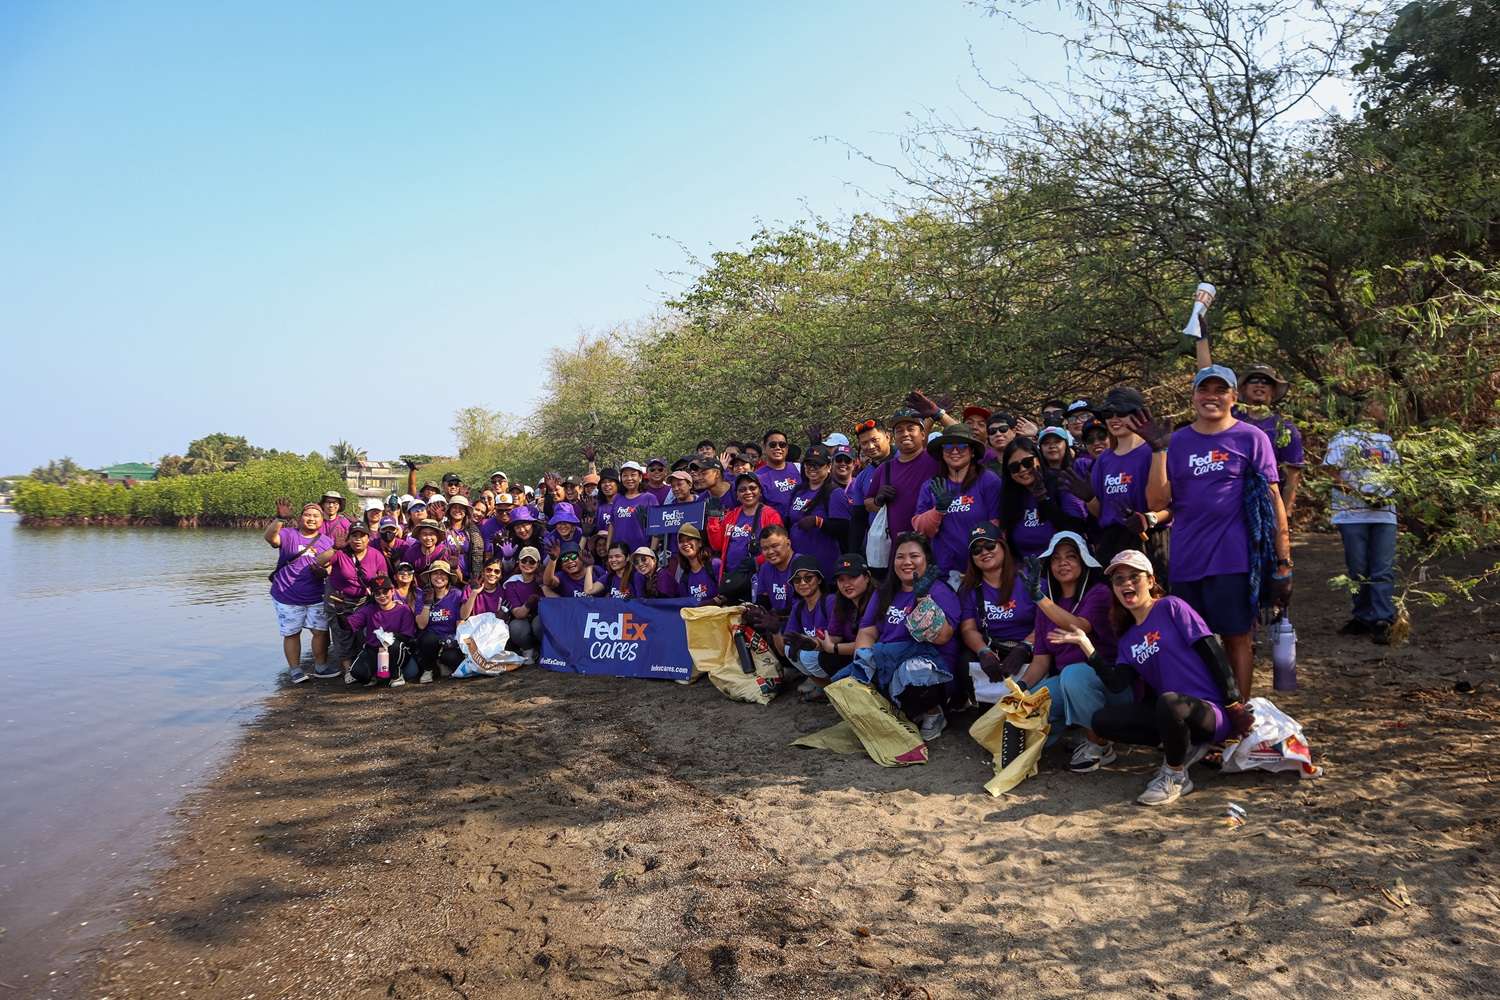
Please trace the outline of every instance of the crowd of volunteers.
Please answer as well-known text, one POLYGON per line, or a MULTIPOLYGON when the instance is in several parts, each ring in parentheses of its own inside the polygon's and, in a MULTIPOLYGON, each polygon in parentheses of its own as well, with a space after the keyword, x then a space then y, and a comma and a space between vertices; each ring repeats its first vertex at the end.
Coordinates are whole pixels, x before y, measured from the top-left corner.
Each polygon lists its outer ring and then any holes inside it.
MULTIPOLYGON (((1047 401, 1035 419, 974 404, 953 415, 919 391, 893 413, 828 436, 813 428, 800 442, 777 428, 747 442, 699 441, 692 454, 600 468, 586 448, 587 474, 547 476, 533 488, 496 471, 481 485, 450 475, 366 506, 353 518, 333 491, 299 509, 283 499, 263 537, 280 554, 270 584, 292 682, 303 682, 300 632, 312 631, 313 677, 371 685, 382 644, 390 655, 390 686, 445 677, 463 660, 454 631, 469 616, 492 612, 509 623, 510 649, 531 663, 540 653, 539 603, 555 597, 685 598, 696 604, 744 605, 742 622, 769 643, 806 701, 821 701, 830 682, 851 675, 873 686, 933 741, 953 714, 973 704, 976 681, 1012 678, 1025 689, 1049 688, 1054 733, 1077 732, 1070 769, 1086 773, 1114 761, 1116 743, 1163 748, 1164 760, 1139 801, 1162 805, 1193 789, 1187 769, 1215 745, 1248 729, 1255 624, 1289 606, 1294 572, 1287 523, 1305 461, 1299 429, 1277 410, 1288 385, 1267 365, 1239 372, 1208 363, 1192 378, 1192 420, 1175 428, 1153 416, 1141 391, 1118 385, 1094 400, 1047 401), (665 536, 646 531, 649 507, 705 500, 703 518, 665 536)), ((1344 632, 1386 641, 1390 628, 1396 515, 1369 467, 1397 460, 1373 405, 1360 423, 1331 440, 1325 461, 1338 478, 1333 511, 1359 591, 1344 632)))

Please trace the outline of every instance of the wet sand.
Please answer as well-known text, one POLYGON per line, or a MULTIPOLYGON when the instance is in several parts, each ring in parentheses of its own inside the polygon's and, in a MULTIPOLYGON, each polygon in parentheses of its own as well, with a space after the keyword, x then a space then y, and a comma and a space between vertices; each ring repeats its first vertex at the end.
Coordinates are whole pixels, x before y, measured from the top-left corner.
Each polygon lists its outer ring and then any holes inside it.
POLYGON ((1344 618, 1345 599, 1322 586, 1339 561, 1336 539, 1314 535, 1298 548, 1301 691, 1275 694, 1263 663, 1258 690, 1303 722, 1326 777, 1193 771, 1197 789, 1174 807, 1153 811, 1133 804, 1158 756, 1136 750, 1094 775, 1067 774, 1065 748, 1049 751, 1041 774, 1000 800, 981 791, 991 766, 958 719, 934 745, 929 766, 886 770, 865 759, 790 748, 791 739, 834 722, 831 710, 784 697, 768 707, 731 704, 711 687, 559 675, 531 668, 505 678, 366 692, 311 684, 279 693, 227 767, 198 795, 156 883, 100 957, 93 996, 104 997, 856 997, 1500 996, 1500 887, 1496 887, 1500 767, 1490 763, 1500 699, 1494 679, 1500 616, 1466 603, 1423 616, 1409 646, 1392 651, 1332 634, 1344 618), (1230 801, 1245 806, 1249 823, 1231 830, 1224 819, 1230 801))

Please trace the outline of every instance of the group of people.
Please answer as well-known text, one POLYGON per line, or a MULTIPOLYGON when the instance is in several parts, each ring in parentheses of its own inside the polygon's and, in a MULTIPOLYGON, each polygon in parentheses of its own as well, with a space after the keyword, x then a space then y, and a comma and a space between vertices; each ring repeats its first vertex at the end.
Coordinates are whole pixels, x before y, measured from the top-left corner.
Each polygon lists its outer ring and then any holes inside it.
MULTIPOLYGON (((1192 419, 1178 428, 1154 417, 1141 391, 1120 385, 1096 400, 1047 401, 1037 420, 973 404, 955 415, 920 391, 888 417, 861 420, 848 435, 811 429, 803 443, 774 428, 754 442, 699 442, 691 455, 602 468, 588 447, 586 472, 574 478, 549 473, 533 490, 496 471, 485 484, 466 484, 454 473, 367 505, 358 520, 344 515, 342 497, 332 492, 294 512, 283 499, 263 537, 279 551, 271 587, 292 682, 302 682, 300 631, 312 630, 314 676, 364 684, 430 682, 463 662, 455 630, 469 616, 491 612, 509 622, 511 650, 534 663, 540 646, 539 606, 553 597, 683 598, 693 603, 743 606, 742 627, 772 649, 806 701, 826 700, 826 685, 851 675, 877 689, 932 741, 973 699, 977 679, 1050 689, 1055 734, 1074 727, 1081 735, 1069 767, 1086 773, 1114 761, 1116 743, 1162 747, 1165 759, 1138 801, 1165 805, 1193 788, 1187 769, 1217 743, 1248 730, 1255 623, 1289 607, 1294 573, 1288 523, 1304 461, 1299 428, 1276 409, 1288 385, 1267 365, 1237 372, 1209 362, 1192 379, 1192 419), (703 504, 671 531, 649 530, 651 507, 703 504)), ((1326 461, 1339 471, 1333 514, 1361 587, 1346 634, 1386 635, 1395 616, 1391 594, 1395 515, 1368 463, 1397 460, 1389 439, 1370 422, 1331 441, 1326 461)))

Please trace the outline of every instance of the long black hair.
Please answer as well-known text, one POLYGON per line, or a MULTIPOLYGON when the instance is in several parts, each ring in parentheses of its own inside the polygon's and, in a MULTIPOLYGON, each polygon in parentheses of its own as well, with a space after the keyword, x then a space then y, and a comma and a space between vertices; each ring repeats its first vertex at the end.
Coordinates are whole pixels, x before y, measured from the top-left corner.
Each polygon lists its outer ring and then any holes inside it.
POLYGON ((1019 522, 1030 493, 1028 489, 1015 482, 1008 470, 1008 465, 1017 453, 1023 453, 1035 458, 1038 476, 1045 478, 1043 467, 1044 462, 1034 441, 1028 437, 1017 436, 1006 447, 1000 460, 1002 481, 1001 504, 1001 524, 1008 526, 1008 535, 1019 522))
POLYGON ((849 599, 837 587, 835 582, 832 620, 849 627, 852 633, 857 633, 865 611, 877 589, 867 569, 862 575, 869 583, 857 602, 849 599))
POLYGON ((894 557, 897 550, 906 543, 916 543, 922 548, 928 568, 936 564, 930 541, 925 535, 915 531, 908 531, 894 539, 891 546, 891 554, 892 564, 879 589, 880 615, 884 613, 903 589, 894 567, 894 557))

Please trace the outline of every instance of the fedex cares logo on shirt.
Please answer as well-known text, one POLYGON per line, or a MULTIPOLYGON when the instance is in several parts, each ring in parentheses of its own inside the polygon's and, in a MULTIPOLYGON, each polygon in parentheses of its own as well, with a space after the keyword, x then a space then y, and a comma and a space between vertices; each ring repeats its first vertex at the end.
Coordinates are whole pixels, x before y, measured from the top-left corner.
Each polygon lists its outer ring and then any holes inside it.
POLYGON ((742 521, 728 525, 726 529, 729 537, 733 539, 739 539, 748 538, 751 533, 753 525, 749 522, 742 521))
POLYGON ((1123 471, 1112 475, 1107 474, 1103 477, 1104 485, 1104 493, 1109 494, 1123 494, 1128 493, 1130 486, 1133 482, 1133 477, 1131 473, 1123 471))
POLYGON ((1212 449, 1204 454, 1190 454, 1188 458, 1188 466, 1195 477, 1224 470, 1230 457, 1228 452, 1220 449, 1212 449))
POLYGON ((453 617, 453 612, 451 608, 435 605, 431 609, 429 616, 429 624, 436 624, 445 623, 451 621, 453 617))
POLYGON ((798 483, 797 478, 793 477, 778 479, 773 479, 771 483, 777 493, 788 493, 795 489, 798 483))
POLYGON ((1143 664, 1160 650, 1160 639, 1161 635, 1159 631, 1154 630, 1145 634, 1141 642, 1130 646, 1130 655, 1137 664, 1143 664))
POLYGON ((634 517, 639 505, 638 503, 629 505, 618 505, 615 509, 619 516, 627 517, 634 517))
POLYGON ((587 616, 583 629, 584 637, 592 640, 589 650, 590 658, 632 661, 636 659, 639 644, 646 639, 648 623, 637 619, 629 612, 610 618, 605 618, 591 611, 587 616))
POLYGON ((696 583, 689 585, 688 591, 691 597, 701 602, 707 600, 709 596, 707 583, 696 583))
POLYGON ((788 597, 788 585, 784 582, 773 582, 770 589, 772 601, 777 604, 784 603, 788 597))
POLYGON ((1002 605, 998 605, 990 603, 986 603, 986 617, 989 622, 1012 620, 1015 616, 1017 602, 1013 599, 1002 605))
POLYGON ((1039 510, 1035 507, 1031 507, 1026 510, 1021 526, 1031 528, 1040 527, 1039 510))
POLYGON ((792 501, 791 510, 794 512, 801 512, 810 506, 813 498, 804 496, 798 497, 792 501))
POLYGON ((908 609, 904 607, 899 607, 893 604, 887 610, 887 624, 894 625, 899 625, 904 624, 908 613, 908 609))
POLYGON ((953 498, 947 508, 946 513, 956 513, 967 512, 973 509, 975 502, 975 497, 971 495, 962 495, 953 498))

